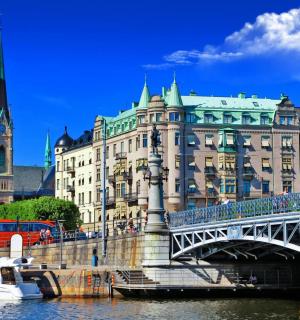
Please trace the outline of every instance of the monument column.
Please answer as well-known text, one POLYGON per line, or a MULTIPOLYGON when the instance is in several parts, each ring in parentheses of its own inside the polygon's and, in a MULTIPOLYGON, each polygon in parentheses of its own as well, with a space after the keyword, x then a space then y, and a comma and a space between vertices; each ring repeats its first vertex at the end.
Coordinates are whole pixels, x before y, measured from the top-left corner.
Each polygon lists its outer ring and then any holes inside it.
POLYGON ((169 257, 170 245, 169 230, 164 218, 163 189, 163 180, 167 178, 167 169, 162 168, 162 160, 161 155, 158 154, 157 149, 157 145, 159 144, 158 131, 154 124, 151 136, 152 150, 148 159, 148 169, 144 174, 144 178, 149 180, 149 195, 147 215, 148 219, 145 229, 144 256, 143 266, 156 266, 169 265, 170 261, 169 257))

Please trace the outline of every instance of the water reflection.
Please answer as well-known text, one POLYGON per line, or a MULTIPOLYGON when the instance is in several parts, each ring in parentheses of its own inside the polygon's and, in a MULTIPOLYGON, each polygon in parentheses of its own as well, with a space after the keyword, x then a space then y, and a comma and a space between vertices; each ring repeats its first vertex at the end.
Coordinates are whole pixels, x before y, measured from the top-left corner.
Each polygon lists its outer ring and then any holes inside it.
POLYGON ((58 299, 38 301, 27 301, 15 303, 11 302, 4 303, 0 302, 0 319, 11 320, 34 319, 50 320, 63 319, 104 319, 132 319, 142 319, 152 320, 173 319, 228 320, 253 320, 284 319, 286 320, 299 319, 300 302, 291 300, 259 299, 210 299, 188 300, 141 300, 133 299, 119 298, 110 300, 104 299, 58 299))

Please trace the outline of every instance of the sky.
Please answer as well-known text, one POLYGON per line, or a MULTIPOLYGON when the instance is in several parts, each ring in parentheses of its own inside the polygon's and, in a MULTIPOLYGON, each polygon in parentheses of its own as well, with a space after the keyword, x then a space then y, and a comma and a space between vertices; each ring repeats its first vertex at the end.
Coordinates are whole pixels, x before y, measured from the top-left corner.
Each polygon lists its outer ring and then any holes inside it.
POLYGON ((231 96, 243 91, 248 95, 256 94, 260 97, 279 98, 281 92, 287 94, 296 105, 300 107, 300 2, 295 0, 209 0, 169 0, 133 1, 116 0, 112 1, 90 0, 0 0, 0 11, 2 15, 3 41, 8 97, 14 121, 14 162, 18 165, 43 165, 46 134, 49 129, 52 147, 67 125, 70 136, 76 138, 85 130, 92 129, 96 115, 114 116, 121 110, 130 108, 133 101, 139 101, 146 73, 151 94, 160 93, 162 86, 170 86, 175 72, 177 82, 183 96, 194 90, 200 95, 231 96))

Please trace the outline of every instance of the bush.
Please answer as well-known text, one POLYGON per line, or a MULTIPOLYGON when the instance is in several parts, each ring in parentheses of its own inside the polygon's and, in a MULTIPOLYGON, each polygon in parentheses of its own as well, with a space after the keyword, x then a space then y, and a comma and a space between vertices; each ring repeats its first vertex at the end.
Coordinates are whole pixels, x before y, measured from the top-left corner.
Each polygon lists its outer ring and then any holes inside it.
POLYGON ((79 208, 72 202, 52 197, 42 197, 37 199, 24 200, 2 205, 0 207, 0 219, 17 219, 18 216, 20 220, 65 220, 64 225, 65 229, 75 229, 78 224, 81 224, 79 208))

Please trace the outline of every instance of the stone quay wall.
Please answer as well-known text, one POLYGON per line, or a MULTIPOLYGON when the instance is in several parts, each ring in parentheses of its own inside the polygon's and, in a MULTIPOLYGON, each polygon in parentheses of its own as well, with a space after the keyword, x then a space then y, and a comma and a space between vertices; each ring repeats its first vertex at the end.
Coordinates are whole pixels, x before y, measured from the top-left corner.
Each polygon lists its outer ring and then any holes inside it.
MULTIPOLYGON (((93 239, 68 242, 64 242, 62 248, 62 263, 66 263, 67 266, 82 265, 91 265, 93 250, 96 249, 99 260, 99 265, 119 266, 133 268, 140 267, 142 263, 144 252, 144 233, 139 233, 137 234, 126 234, 112 237, 108 237, 106 245, 107 245, 107 256, 102 258, 102 243, 101 239, 93 239)), ((41 245, 23 248, 23 256, 32 256, 36 259, 32 263, 37 264, 44 263, 48 265, 56 265, 60 263, 60 243, 57 244, 41 245)), ((0 257, 9 256, 10 252, 9 248, 0 248, 0 257)))

